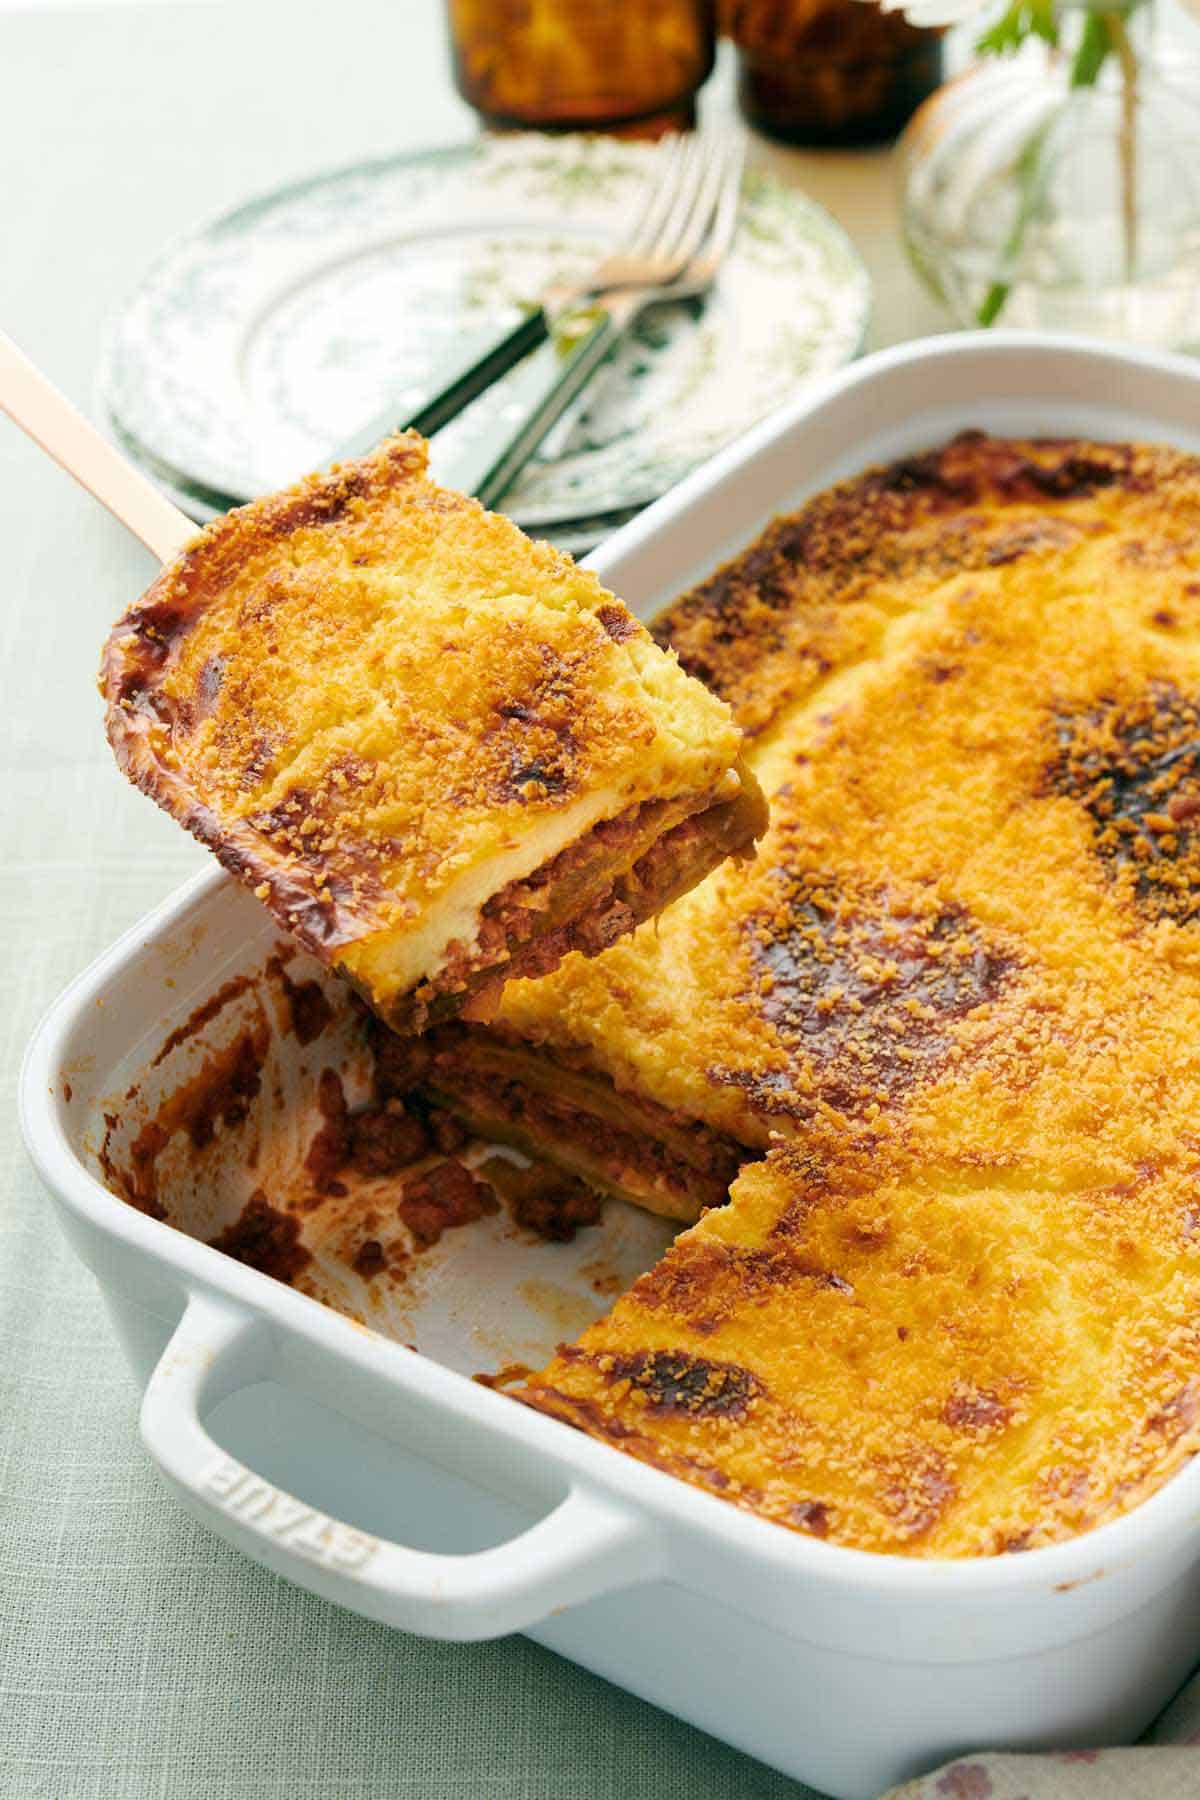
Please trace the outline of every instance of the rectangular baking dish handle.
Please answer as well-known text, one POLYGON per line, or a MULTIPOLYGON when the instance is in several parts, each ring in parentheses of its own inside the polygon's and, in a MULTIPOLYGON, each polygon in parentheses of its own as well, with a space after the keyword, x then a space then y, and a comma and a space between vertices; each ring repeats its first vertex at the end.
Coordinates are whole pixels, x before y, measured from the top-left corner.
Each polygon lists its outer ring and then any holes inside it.
POLYGON ((654 1576, 661 1557, 654 1527, 596 1491, 574 1484, 557 1506, 535 1524, 500 1546, 464 1554, 434 1554, 382 1539, 325 1515, 266 1481, 220 1448, 203 1425, 201 1412, 242 1388, 268 1377, 271 1352, 269 1329, 251 1313, 210 1295, 193 1295, 145 1390, 140 1419, 142 1441, 186 1507, 227 1541, 321 1597, 412 1633, 459 1640, 491 1638, 526 1629, 555 1611, 654 1576))

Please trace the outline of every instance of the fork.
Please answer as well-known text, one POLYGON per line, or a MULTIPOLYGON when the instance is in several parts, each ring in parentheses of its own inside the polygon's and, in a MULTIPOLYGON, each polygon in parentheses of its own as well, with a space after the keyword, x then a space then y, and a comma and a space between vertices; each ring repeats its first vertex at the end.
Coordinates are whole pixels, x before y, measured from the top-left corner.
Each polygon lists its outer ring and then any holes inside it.
MULTIPOLYGON (((744 151, 741 141, 724 135, 711 139, 701 182, 683 229, 673 240, 673 257, 683 250, 668 279, 627 281, 582 306, 571 306, 554 316, 551 345, 529 358, 511 384, 512 393, 507 413, 517 422, 498 443, 493 433, 482 443, 469 443, 452 458, 434 456, 437 479, 493 505, 503 496, 559 417, 579 395, 641 312, 654 304, 696 296, 710 288, 736 231, 744 151)), ((644 272, 651 266, 649 257, 634 265, 644 272)))
MULTIPOLYGON (((551 366, 563 371, 586 351, 586 321, 573 320, 578 305, 616 289, 660 286, 674 279, 694 252, 710 213, 713 170, 720 146, 700 133, 669 138, 656 154, 662 161, 629 237, 580 277, 552 281, 515 326, 480 350, 476 338, 465 361, 444 377, 439 390, 405 421, 404 427, 430 437, 517 363, 526 358, 549 337, 559 336, 559 350, 551 366)), ((332 453, 330 461, 347 460, 366 453, 398 427, 394 406, 373 417, 332 453)), ((529 382, 537 392, 544 383, 529 382)))

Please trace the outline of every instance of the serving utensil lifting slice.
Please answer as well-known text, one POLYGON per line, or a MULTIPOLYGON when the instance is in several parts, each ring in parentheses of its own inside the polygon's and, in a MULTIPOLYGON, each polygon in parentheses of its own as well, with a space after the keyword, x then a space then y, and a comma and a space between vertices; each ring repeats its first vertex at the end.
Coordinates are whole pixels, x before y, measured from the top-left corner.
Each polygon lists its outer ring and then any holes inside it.
POLYGON ((197 525, 162 495, 156 487, 82 415, 66 397, 5 334, 0 331, 0 408, 66 471, 91 493, 161 561, 169 562, 196 533, 197 525))
POLYGON ((426 445, 414 434, 391 435, 372 454, 232 512, 200 535, 111 449, 19 352, 5 346, 4 407, 169 565, 112 629, 100 663, 108 739, 122 771, 253 891, 294 939, 351 982, 384 1023, 406 1033, 493 1005, 506 981, 545 973, 575 949, 594 956, 760 836, 767 818, 760 790, 741 762, 741 736, 726 707, 666 656, 596 577, 426 474, 426 445), (560 766, 545 740, 567 718, 571 749, 560 766), (552 700, 543 687, 549 662, 557 669, 552 700))

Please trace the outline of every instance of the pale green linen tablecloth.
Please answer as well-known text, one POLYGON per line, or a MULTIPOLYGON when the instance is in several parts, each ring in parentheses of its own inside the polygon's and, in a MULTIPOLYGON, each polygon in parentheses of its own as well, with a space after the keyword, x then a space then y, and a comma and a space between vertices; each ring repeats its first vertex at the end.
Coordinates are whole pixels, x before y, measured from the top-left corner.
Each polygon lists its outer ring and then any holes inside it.
MULTIPOLYGON (((519 1639, 468 1648, 422 1642, 356 1619, 271 1577, 194 1526, 158 1484, 135 1438, 136 1398, 95 1285, 63 1244, 17 1141, 12 1094, 21 1051, 40 1013, 73 974, 203 860, 198 850, 118 778, 103 742, 93 676, 103 631, 152 574, 149 557, 0 420, 0 599, 4 853, 0 871, 0 953, 3 957, 0 1255, 0 1794, 13 1800, 476 1800, 803 1800, 804 1789, 519 1639)), ((288 177, 404 145, 461 138, 472 121, 450 92, 433 0, 280 7, 194 4, 9 11, 0 3, 0 322, 78 401, 88 404, 104 321, 162 241, 204 216, 288 177)), ((921 327, 923 303, 899 263, 886 202, 889 174, 877 159, 796 159, 806 182, 862 227, 876 275, 890 278, 885 336, 921 327)), ((918 1789, 931 1800, 1150 1793, 1117 1752, 1099 1764, 963 1763, 918 1789)), ((1200 1792, 1189 1752, 1153 1791, 1164 1800, 1200 1792)))

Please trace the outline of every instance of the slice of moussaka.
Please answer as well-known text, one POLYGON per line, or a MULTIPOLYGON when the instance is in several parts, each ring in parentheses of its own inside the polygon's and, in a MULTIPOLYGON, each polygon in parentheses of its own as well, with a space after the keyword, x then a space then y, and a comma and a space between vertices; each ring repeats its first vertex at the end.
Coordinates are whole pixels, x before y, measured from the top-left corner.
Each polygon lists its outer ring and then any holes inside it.
MULTIPOLYGON (((752 763, 771 801, 772 827, 752 868, 722 872, 593 965, 574 958, 544 986, 510 989, 501 1013, 505 1042, 570 1062, 562 1103, 588 1109, 575 1070, 606 1094, 630 1095, 622 1191, 708 1197, 691 1175, 702 1142, 774 1147, 596 1324, 521 1390, 524 1401, 758 1514, 843 1545, 934 1557, 1021 1550, 1073 1535, 1130 1508, 1200 1448, 1200 460, 1150 448, 974 439, 845 485, 784 522, 667 615, 663 634, 755 733, 752 763), (679 1150, 692 1121, 696 1155, 679 1150)), ((521 1096, 496 1102, 517 1110, 539 1084, 513 1071, 521 1096)), ((538 1115, 546 1140, 573 1127, 538 1115)))
POLYGON ((499 516, 427 479, 424 443, 398 435, 370 457, 229 514, 200 534, 111 633, 101 671, 111 744, 124 771, 247 883, 297 939, 350 980, 388 1023, 409 1031, 466 1009, 485 1016, 505 980, 552 970, 569 949, 594 955, 690 887, 729 854, 747 851, 766 821, 760 792, 740 761, 741 737, 727 705, 684 672, 595 577, 499 516))

